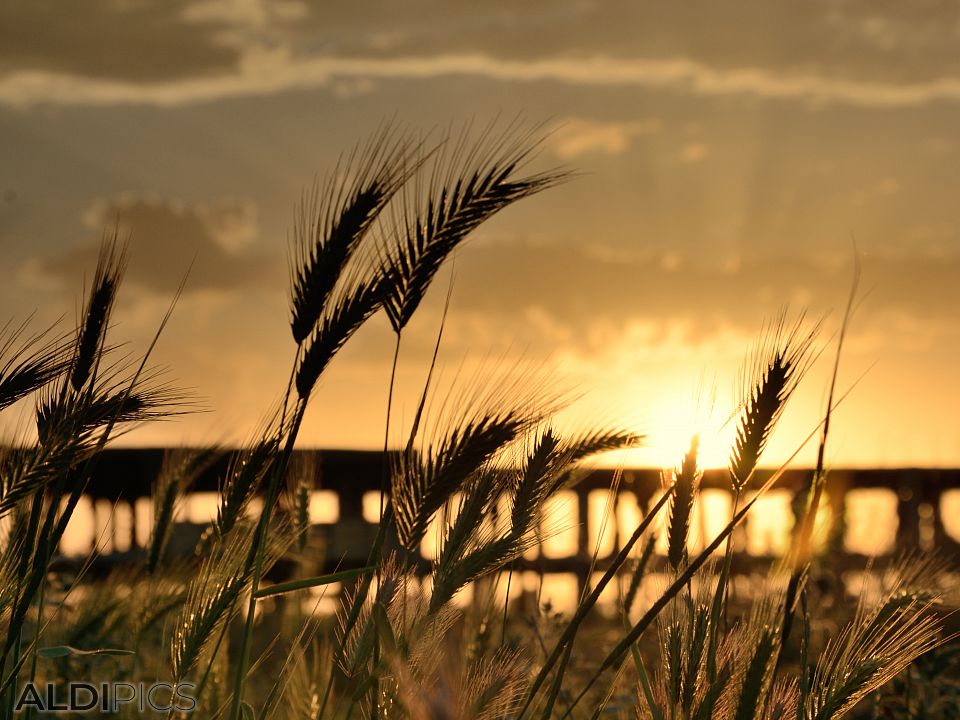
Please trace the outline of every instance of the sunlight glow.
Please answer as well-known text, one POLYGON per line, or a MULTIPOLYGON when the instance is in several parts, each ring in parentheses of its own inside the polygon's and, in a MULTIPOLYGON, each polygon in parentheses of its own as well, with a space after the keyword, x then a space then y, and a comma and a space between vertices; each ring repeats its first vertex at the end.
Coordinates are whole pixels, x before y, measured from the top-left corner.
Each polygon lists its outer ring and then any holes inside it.
POLYGON ((695 433, 700 435, 699 464, 702 469, 724 468, 728 465, 730 452, 735 434, 735 419, 729 419, 729 412, 725 415, 715 408, 709 411, 697 407, 697 403, 672 399, 664 402, 651 413, 651 426, 647 441, 648 459, 658 467, 670 468, 678 465, 689 447, 691 438, 695 433))

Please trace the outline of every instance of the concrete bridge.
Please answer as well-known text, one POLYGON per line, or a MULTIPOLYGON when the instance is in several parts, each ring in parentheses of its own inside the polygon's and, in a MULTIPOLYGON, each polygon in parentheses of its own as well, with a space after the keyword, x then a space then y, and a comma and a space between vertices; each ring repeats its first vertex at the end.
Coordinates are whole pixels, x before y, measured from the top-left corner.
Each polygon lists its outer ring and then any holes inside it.
MULTIPOLYGON (((832 566, 839 570, 864 568, 868 554, 883 556, 908 548, 941 548, 960 565, 956 533, 960 532, 960 469, 835 469, 829 473, 826 489, 829 522, 825 534, 829 540, 832 566), (867 529, 889 533, 889 542, 866 546, 851 536, 850 520, 865 491, 884 491, 887 519, 868 508, 867 529)), ((566 551, 561 555, 545 551, 530 553, 515 563, 515 570, 552 574, 573 574, 581 586, 586 581, 606 506, 606 530, 596 567, 602 567, 633 529, 630 518, 640 518, 662 487, 659 469, 624 469, 616 498, 609 495, 616 473, 608 468, 585 471, 564 496, 563 523, 567 528, 566 551)), ((311 547, 316 551, 318 572, 363 565, 376 530, 376 513, 369 510, 378 506, 383 459, 380 452, 329 450, 297 451, 297 461, 315 469, 314 480, 321 512, 311 528, 311 547)), ((151 521, 145 513, 153 482, 162 468, 164 449, 116 449, 103 452, 86 492, 92 517, 87 540, 73 536, 71 543, 82 552, 98 543, 102 550, 96 569, 103 570, 142 557, 151 521)), ((776 543, 761 543, 749 553, 741 536, 734 559, 734 571, 742 574, 764 570, 777 555, 776 543)), ((215 505, 215 494, 228 465, 226 452, 195 479, 190 498, 205 499, 208 510, 215 505)), ((207 525, 195 510, 179 521, 173 534, 171 552, 188 552, 207 525)), ((794 505, 790 500, 809 478, 809 469, 788 470, 779 480, 770 495, 778 498, 781 515, 794 505)), ((729 488, 724 470, 706 470, 703 480, 703 495, 726 501, 729 488)), ((746 533, 750 533, 771 509, 756 508, 748 519, 746 533)), ((420 573, 429 571, 430 557, 423 555, 413 560, 420 573)), ((788 526, 793 517, 782 517, 774 522, 788 526)), ((755 483, 760 484, 770 473, 761 472, 755 483)), ((726 509, 719 526, 730 517, 726 509)))

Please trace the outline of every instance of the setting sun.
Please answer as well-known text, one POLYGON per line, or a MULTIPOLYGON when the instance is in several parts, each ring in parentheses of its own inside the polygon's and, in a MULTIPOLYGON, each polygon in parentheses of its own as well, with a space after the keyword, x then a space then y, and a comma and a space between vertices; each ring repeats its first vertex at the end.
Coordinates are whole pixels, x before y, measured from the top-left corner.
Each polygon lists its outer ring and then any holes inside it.
POLYGON ((696 434, 699 438, 699 465, 703 470, 728 467, 735 431, 736 418, 729 411, 725 417, 716 407, 703 408, 698 401, 685 402, 681 399, 673 399, 650 411, 650 431, 644 448, 634 451, 638 454, 646 452, 644 460, 657 467, 672 468, 678 465, 690 446, 691 438, 696 434))

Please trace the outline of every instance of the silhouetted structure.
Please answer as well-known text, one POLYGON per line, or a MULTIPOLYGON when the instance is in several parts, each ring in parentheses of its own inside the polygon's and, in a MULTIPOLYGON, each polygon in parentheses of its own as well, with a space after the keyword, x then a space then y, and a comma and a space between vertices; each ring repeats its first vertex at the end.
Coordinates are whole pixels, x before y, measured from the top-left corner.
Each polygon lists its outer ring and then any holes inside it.
MULTIPOLYGON (((939 547, 960 561, 960 546, 946 533, 941 512, 941 494, 960 487, 960 469, 909 469, 841 470, 830 471, 826 489, 834 525, 829 534, 842 540, 842 523, 849 491, 859 489, 886 489, 896 494, 898 523, 895 549, 939 547)), ((363 565, 377 527, 363 518, 364 494, 379 491, 383 469, 381 452, 321 450, 296 452, 312 454, 307 465, 317 468, 315 489, 335 492, 340 503, 337 522, 312 526, 312 535, 325 552, 323 565, 327 571, 363 565)), ((150 496, 152 482, 160 470, 164 455, 163 449, 119 449, 104 451, 87 491, 88 497, 128 505, 134 521, 130 529, 129 552, 105 554, 97 563, 104 569, 140 555, 134 505, 139 498, 150 496)), ((578 528, 576 552, 569 557, 521 559, 515 563, 515 569, 552 573, 573 573, 584 583, 592 557, 589 496, 592 491, 610 489, 616 473, 611 469, 588 470, 570 490, 576 495, 578 528)), ((619 490, 632 492, 641 514, 662 486, 659 470, 635 469, 623 471, 619 490)), ((191 490, 195 492, 213 492, 218 489, 229 459, 225 454, 198 477, 191 490)), ((842 541, 834 546, 831 560, 837 570, 863 568, 867 557, 843 550, 842 541)), ((734 570, 741 573, 764 569, 772 558, 738 552, 734 560, 734 570)), ((809 469, 788 470, 774 487, 795 493, 809 478, 809 469)), ((705 489, 730 490, 725 470, 707 470, 702 481, 705 489)), ((615 512, 612 521, 614 554, 633 528, 617 527, 615 512)), ((188 538, 198 537, 204 526, 179 522, 177 531, 188 538)), ((423 573, 429 568, 429 560, 419 557, 417 565, 423 573)), ((769 475, 769 471, 758 473, 757 486, 769 475)), ((603 569, 606 558, 600 557, 596 566, 603 569)), ((626 501, 622 493, 616 502, 626 501)))

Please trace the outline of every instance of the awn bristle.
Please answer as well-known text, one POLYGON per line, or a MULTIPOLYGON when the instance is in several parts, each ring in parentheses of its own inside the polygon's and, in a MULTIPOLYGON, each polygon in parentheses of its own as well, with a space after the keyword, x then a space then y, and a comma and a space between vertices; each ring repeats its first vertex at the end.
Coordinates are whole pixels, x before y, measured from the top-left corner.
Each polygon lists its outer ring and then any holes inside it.
POLYGON ((153 421, 165 420, 190 411, 182 392, 171 384, 160 382, 153 374, 140 376, 132 388, 125 380, 116 381, 112 379, 99 382, 82 395, 65 395, 55 392, 43 392, 36 409, 36 420, 39 439, 43 443, 48 442, 57 434, 70 433, 89 440, 96 432, 109 425, 115 427, 114 436, 121 433, 116 430, 117 426, 153 421))
POLYGON ((865 696, 897 675, 918 657, 944 642, 941 636, 942 626, 935 610, 936 594, 909 590, 898 583, 875 607, 867 608, 861 599, 855 618, 839 634, 829 641, 818 662, 812 677, 809 705, 805 710, 805 720, 829 720, 842 717, 865 696))
POLYGON ((38 390, 62 375, 70 366, 69 346, 63 337, 46 338, 48 331, 23 339, 27 326, 27 321, 12 329, 9 321, 0 331, 0 411, 12 404, 38 390))
POLYGON ((92 448, 83 439, 69 435, 59 434, 50 442, 26 448, 14 448, 5 451, 0 459, 0 516, 12 510, 23 500, 53 484, 57 480, 66 476, 77 463, 91 452, 92 448))

